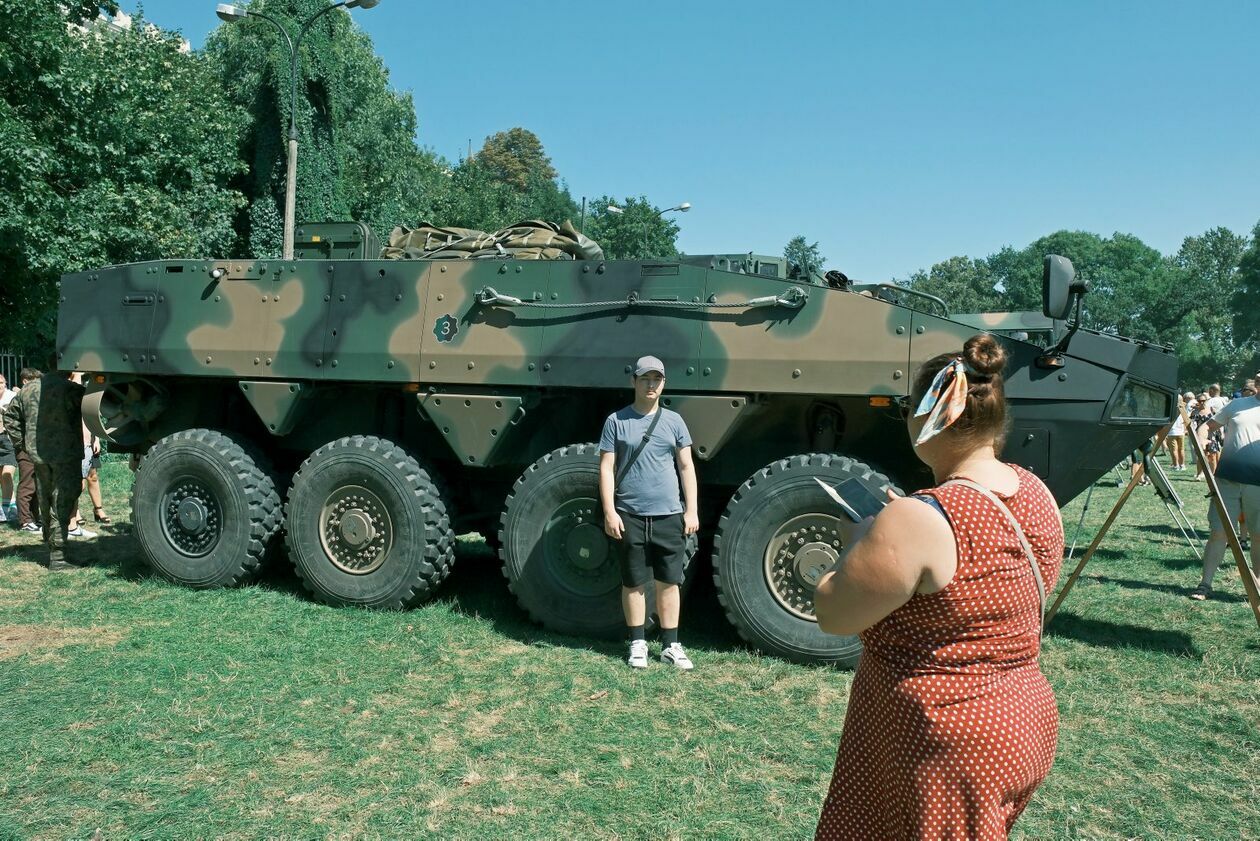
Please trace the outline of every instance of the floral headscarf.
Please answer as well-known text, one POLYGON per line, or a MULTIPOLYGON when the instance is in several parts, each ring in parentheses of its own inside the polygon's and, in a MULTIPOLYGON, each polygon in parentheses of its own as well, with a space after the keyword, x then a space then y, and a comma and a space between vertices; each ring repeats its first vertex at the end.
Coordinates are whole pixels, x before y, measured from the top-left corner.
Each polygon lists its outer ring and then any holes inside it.
POLYGON ((961 360, 956 358, 938 372, 914 413, 915 418, 927 415, 927 419, 916 440, 916 445, 922 444, 937 435, 956 421, 966 409, 966 397, 968 388, 967 369, 961 360))

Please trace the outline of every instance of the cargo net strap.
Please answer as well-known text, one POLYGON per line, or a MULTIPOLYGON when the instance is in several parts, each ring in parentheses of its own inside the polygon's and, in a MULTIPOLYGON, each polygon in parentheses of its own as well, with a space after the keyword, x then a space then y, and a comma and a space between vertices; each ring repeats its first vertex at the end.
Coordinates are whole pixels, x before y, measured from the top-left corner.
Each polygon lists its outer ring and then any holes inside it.
POLYGON ((381 259, 507 259, 530 260, 604 260, 604 254, 600 246, 576 230, 569 220, 559 224, 535 220, 525 220, 491 233, 478 230, 454 227, 439 227, 423 221, 417 228, 397 227, 391 233, 388 244, 381 252, 381 259))
POLYGON ((747 309, 765 307, 785 307, 798 310, 808 301, 808 295, 803 289, 794 286, 777 295, 759 297, 737 302, 697 301, 683 301, 663 299, 642 298, 633 292, 625 299, 608 301, 591 301, 572 303, 555 303, 538 300, 528 300, 500 293, 492 287, 486 286, 476 293, 476 302, 483 306, 525 307, 544 309, 584 309, 642 307, 691 309, 747 309))

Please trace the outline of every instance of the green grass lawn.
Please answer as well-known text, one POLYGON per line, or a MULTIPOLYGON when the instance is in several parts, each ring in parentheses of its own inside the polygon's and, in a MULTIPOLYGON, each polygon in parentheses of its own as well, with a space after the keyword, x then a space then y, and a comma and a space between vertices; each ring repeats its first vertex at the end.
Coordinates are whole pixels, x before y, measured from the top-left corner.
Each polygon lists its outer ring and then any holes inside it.
MULTIPOLYGON (((378 613, 321 606, 306 598, 291 573, 276 569, 255 587, 194 593, 150 576, 127 532, 127 465, 112 461, 104 467, 107 507, 117 522, 90 545, 94 567, 68 573, 46 573, 38 537, 0 529, 0 838, 88 838, 98 826, 106 837, 758 838, 809 838, 832 768, 852 676, 847 672, 793 665, 747 651, 724 621, 709 583, 701 580, 684 607, 683 636, 698 664, 690 675, 657 665, 640 674, 623 665, 621 645, 554 636, 530 624, 509 595, 495 560, 480 541, 464 539, 455 571, 432 604, 406 613, 378 613)), ((1260 636, 1232 565, 1218 578, 1217 597, 1201 604, 1185 597, 1198 580, 1198 564, 1151 489, 1140 487, 1046 634, 1042 666, 1055 688, 1063 721, 1055 766, 1015 831, 1014 838, 1260 838, 1260 636)), ((1078 554, 1120 493, 1106 481, 1095 488, 1078 554)), ((1175 475, 1193 523, 1206 527, 1205 486, 1175 475)), ((1080 498, 1064 509, 1069 543, 1082 506, 1080 498)))

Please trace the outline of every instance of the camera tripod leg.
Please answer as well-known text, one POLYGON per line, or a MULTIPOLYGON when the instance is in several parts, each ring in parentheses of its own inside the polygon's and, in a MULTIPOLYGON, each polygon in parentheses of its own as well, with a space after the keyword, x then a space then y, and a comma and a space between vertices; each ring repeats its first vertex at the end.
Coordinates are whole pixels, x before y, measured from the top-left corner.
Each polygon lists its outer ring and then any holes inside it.
POLYGON ((1091 485, 1087 493, 1070 548, 1065 560, 1069 561, 1072 559, 1083 525, 1084 520, 1087 514, 1095 485, 1091 485))

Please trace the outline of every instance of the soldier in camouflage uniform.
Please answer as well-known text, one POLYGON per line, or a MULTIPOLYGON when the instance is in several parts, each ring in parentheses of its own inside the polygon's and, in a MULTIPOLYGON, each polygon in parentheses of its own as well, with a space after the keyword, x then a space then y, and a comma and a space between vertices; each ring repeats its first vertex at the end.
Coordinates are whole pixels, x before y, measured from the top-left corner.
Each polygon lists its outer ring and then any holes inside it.
POLYGON ((71 567, 64 554, 70 522, 82 487, 80 465, 83 455, 81 409, 84 387, 68 380, 68 373, 54 371, 26 385, 4 410, 4 425, 17 451, 24 452, 33 464, 38 491, 44 541, 50 548, 49 570, 63 570, 71 567))

